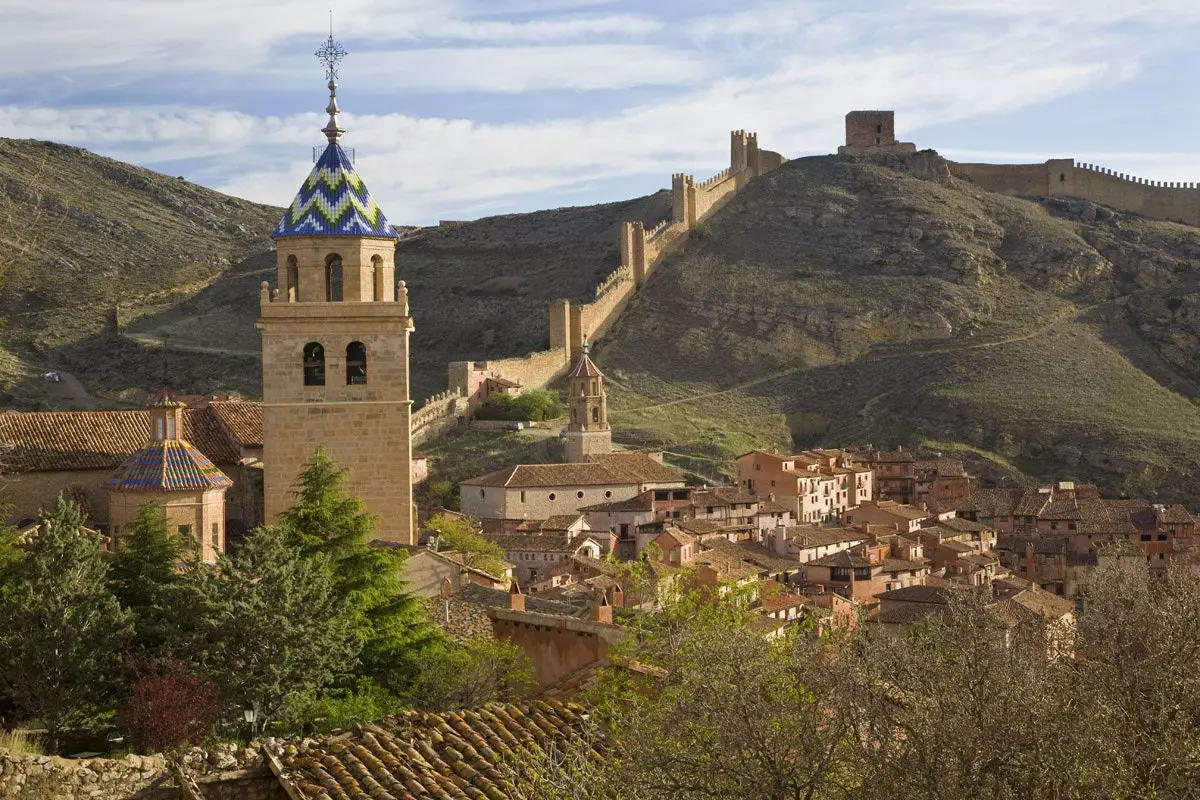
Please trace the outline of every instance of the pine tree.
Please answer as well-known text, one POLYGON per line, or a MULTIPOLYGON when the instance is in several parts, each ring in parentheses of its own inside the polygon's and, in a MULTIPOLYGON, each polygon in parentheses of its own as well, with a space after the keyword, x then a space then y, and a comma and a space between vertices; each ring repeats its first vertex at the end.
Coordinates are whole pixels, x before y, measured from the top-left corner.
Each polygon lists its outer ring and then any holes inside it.
POLYGON ((88 722, 111 707, 123 680, 121 653, 131 633, 130 619, 108 587, 107 568, 101 554, 98 538, 83 530, 83 515, 77 506, 60 496, 54 509, 32 539, 15 571, 16 583, 9 597, 0 602, 0 679, 9 698, 24 713, 41 721, 48 729, 52 748, 64 726, 88 722))
POLYGON ((174 627, 167 638, 168 651, 217 684, 228 707, 235 710, 257 705, 262 724, 280 717, 290 695, 318 695, 351 675, 361 646, 356 626, 357 620, 346 598, 338 593, 326 555, 306 555, 290 544, 281 528, 265 528, 251 536, 233 558, 221 556, 215 568, 194 560, 178 585, 168 588, 168 616, 174 627))
POLYGON ((180 539, 170 533, 164 511, 153 503, 147 503, 140 507, 136 521, 127 527, 127 533, 118 552, 111 558, 109 571, 111 587, 122 606, 134 613, 138 641, 143 647, 152 648, 161 642, 161 636, 154 631, 161 625, 161 608, 164 590, 179 581, 180 575, 178 571, 183 549, 180 539))
POLYGON ((338 593, 347 598, 357 618, 357 629, 363 640, 362 674, 394 691, 401 692, 418 671, 420 650, 441 640, 441 631, 431 623, 420 600, 406 591, 399 576, 403 553, 370 545, 375 521, 358 498, 347 495, 345 473, 321 447, 299 479, 297 503, 280 516, 280 524, 292 544, 307 555, 325 555, 331 559, 338 593))

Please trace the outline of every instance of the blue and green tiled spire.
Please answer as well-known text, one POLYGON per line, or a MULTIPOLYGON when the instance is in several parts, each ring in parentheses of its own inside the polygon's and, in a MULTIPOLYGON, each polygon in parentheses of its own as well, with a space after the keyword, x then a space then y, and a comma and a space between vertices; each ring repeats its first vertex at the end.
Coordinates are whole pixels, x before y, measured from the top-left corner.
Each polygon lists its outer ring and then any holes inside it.
POLYGON ((340 113, 336 95, 337 65, 346 54, 330 34, 329 39, 315 54, 325 64, 330 99, 326 110, 330 117, 322 130, 329 143, 283 217, 272 233, 274 239, 291 236, 334 235, 396 238, 396 233, 356 172, 352 162, 339 143, 344 131, 337 118, 340 113))
POLYGON ((334 139, 328 145, 272 234, 275 239, 292 236, 329 235, 362 236, 396 238, 394 230, 358 175, 348 156, 334 139))

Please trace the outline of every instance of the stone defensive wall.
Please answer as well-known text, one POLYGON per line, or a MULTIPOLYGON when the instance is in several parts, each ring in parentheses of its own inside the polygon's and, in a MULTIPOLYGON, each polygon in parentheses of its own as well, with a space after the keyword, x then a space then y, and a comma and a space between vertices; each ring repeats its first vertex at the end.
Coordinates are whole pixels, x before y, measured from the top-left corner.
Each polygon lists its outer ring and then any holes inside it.
POLYGON ((1074 197, 1149 217, 1200 226, 1200 187, 1195 183, 1153 181, 1070 159, 1053 159, 1041 164, 1009 165, 947 162, 952 174, 994 192, 1010 195, 1060 197, 1074 197))
POLYGON ((465 416, 469 410, 469 400, 458 390, 449 390, 428 398, 418 410, 412 413, 410 420, 412 447, 416 447, 441 435, 459 424, 459 418, 465 416))
MULTIPOLYGON (((567 299, 554 300, 549 309, 550 349, 517 357, 483 362, 459 361, 450 363, 448 370, 450 391, 464 398, 472 405, 483 401, 488 381, 499 379, 515 382, 524 390, 543 388, 565 373, 579 356, 584 342, 602 338, 663 257, 686 241, 692 227, 717 211, 751 180, 782 165, 787 160, 778 153, 759 149, 757 134, 740 130, 731 132, 730 166, 699 184, 691 176, 680 173, 672 176, 672 216, 647 229, 642 222, 622 222, 619 234, 620 266, 596 286, 591 302, 573 305, 567 299)), ((417 436, 414 416, 414 445, 417 436)))

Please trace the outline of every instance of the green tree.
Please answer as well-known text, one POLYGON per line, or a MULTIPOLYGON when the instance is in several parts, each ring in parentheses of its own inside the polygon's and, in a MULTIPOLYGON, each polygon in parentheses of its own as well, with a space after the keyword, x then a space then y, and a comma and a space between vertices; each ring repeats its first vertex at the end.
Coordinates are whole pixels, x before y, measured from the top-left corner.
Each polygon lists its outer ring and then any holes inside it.
POLYGON ((109 567, 110 581, 114 593, 124 608, 133 611, 139 642, 147 647, 161 641, 153 631, 161 622, 159 611, 163 602, 165 590, 180 580, 179 566, 184 548, 179 538, 170 533, 164 511, 155 504, 147 503, 139 508, 137 519, 127 527, 119 549, 111 558, 109 567))
POLYGON ((461 644, 453 642, 427 649, 422 658, 422 668, 409 697, 414 706, 423 710, 438 712, 478 706, 490 702, 513 702, 523 698, 534 685, 532 666, 523 650, 513 642, 476 639, 461 644))
POLYGON ((46 517, 40 533, 32 538, 14 572, 17 580, 9 597, 0 604, 0 678, 11 701, 26 714, 41 721, 48 729, 52 750, 63 727, 90 722, 112 708, 123 681, 121 653, 132 631, 130 619, 108 587, 106 567, 97 537, 83 531, 83 517, 78 507, 60 496, 52 512, 46 517))
POLYGON ((329 557, 335 579, 335 591, 348 602, 357 634, 363 642, 361 674, 394 691, 400 692, 418 669, 420 649, 438 642, 442 633, 429 619, 420 600, 405 590, 399 574, 404 553, 383 547, 371 547, 374 519, 364 508, 360 500, 347 494, 345 472, 321 447, 299 478, 296 503, 279 517, 287 541, 305 555, 329 557))
POLYGON ((9 506, 0 505, 0 601, 4 600, 15 587, 17 579, 18 565, 23 553, 18 542, 17 530, 6 522, 11 510, 9 506))
POLYGON ((503 576, 507 568, 502 547, 482 537, 466 520, 449 518, 439 513, 428 520, 425 527, 438 533, 438 551, 453 551, 459 553, 463 558, 464 565, 480 570, 494 576, 503 576))
POLYGON ((361 648, 356 616, 347 599, 338 592, 328 556, 301 554, 281 528, 265 528, 252 534, 233 558, 221 556, 215 568, 194 560, 179 584, 168 588, 168 615, 176 627, 169 634, 167 649, 218 685, 226 702, 235 710, 257 705, 261 724, 279 718, 292 695, 319 695, 352 674, 361 648))

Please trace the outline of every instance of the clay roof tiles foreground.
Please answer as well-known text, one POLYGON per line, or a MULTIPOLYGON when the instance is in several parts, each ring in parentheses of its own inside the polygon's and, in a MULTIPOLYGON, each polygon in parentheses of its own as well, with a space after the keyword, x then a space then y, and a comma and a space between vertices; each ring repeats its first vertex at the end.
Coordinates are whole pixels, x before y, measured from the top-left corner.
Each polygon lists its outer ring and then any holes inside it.
POLYGON ((604 758, 589 736, 588 714, 582 706, 552 699, 520 704, 493 704, 441 714, 412 711, 375 723, 356 726, 353 731, 291 746, 278 753, 286 778, 298 796, 307 800, 380 800, 387 798, 422 800, 461 800, 465 798, 505 798, 513 795, 512 776, 530 761, 543 761, 550 746, 562 751, 574 745, 585 748, 593 759, 604 758))
POLYGON ((217 420, 242 447, 259 448, 263 446, 263 412, 261 403, 232 400, 230 401, 211 401, 208 405, 208 409, 217 420))
MULTIPOLYGON (((0 414, 0 443, 6 471, 20 473, 88 470, 114 470, 147 443, 151 436, 148 409, 121 411, 91 411, 8 413, 0 414)), ((183 413, 183 438, 191 443, 212 462, 220 464, 237 464, 241 454, 209 409, 187 409, 183 413)))

